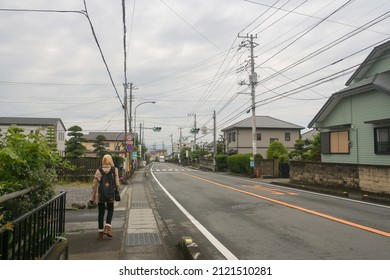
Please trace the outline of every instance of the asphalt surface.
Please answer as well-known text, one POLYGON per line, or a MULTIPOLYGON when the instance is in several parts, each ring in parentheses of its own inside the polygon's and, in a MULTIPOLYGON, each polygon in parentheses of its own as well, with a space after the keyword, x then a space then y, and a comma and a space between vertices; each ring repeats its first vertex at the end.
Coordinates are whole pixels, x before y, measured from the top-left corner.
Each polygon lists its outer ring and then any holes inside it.
MULTIPOLYGON (((59 186, 56 191, 67 191, 65 235, 68 241, 68 259, 73 260, 171 260, 190 259, 194 256, 188 255, 188 249, 183 244, 183 232, 187 232, 197 241, 201 251, 206 246, 211 253, 202 257, 206 259, 224 259, 211 243, 201 238, 201 234, 191 223, 187 218, 177 211, 169 199, 164 199, 160 188, 151 187, 152 178, 148 178, 149 174, 145 169, 140 169, 134 173, 127 184, 121 186, 121 202, 115 202, 112 226, 113 238, 106 237, 102 240, 98 240, 97 217, 97 209, 88 209, 86 205, 91 195, 91 187, 59 186), (185 231, 181 230, 182 225, 186 225, 185 231), (163 203, 167 207, 160 207, 163 203), (171 219, 165 219, 168 215, 171 219)), ((265 182, 291 186, 317 192, 328 192, 320 187, 293 185, 288 183, 288 179, 258 179, 265 182)), ((351 192, 346 195, 356 199, 370 199, 360 193, 351 192)), ((346 196, 345 190, 332 190, 332 195, 346 196)), ((384 204, 389 203, 385 199, 384 204)))

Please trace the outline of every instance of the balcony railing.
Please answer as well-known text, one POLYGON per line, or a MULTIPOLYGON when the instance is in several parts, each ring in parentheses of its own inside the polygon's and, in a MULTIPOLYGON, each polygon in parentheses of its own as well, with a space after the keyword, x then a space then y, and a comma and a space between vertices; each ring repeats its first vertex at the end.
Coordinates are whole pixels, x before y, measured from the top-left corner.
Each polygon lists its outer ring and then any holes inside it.
POLYGON ((4 227, 0 228, 0 259, 7 260, 25 260, 44 259, 45 257, 56 244, 62 241, 61 237, 65 234, 65 212, 66 192, 62 192, 34 210, 16 219, 12 223, 13 227, 12 230, 8 230, 4 227))

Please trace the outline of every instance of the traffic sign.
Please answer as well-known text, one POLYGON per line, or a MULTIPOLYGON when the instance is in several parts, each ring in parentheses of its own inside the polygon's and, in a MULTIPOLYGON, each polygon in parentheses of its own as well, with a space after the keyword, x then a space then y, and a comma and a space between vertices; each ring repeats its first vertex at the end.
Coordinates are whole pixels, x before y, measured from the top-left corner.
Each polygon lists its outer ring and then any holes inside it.
POLYGON ((128 151, 132 151, 134 147, 132 144, 126 144, 126 150, 128 151))
POLYGON ((126 136, 126 142, 131 141, 133 141, 134 137, 132 133, 127 133, 126 136))

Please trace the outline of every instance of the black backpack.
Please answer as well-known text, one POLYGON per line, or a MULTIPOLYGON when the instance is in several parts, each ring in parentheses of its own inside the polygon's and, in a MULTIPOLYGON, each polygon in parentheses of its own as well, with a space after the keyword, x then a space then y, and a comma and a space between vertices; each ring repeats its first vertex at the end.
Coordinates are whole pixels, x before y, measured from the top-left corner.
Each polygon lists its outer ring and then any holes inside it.
POLYGON ((99 202, 105 203, 106 202, 114 202, 116 185, 115 178, 115 167, 112 167, 108 173, 104 172, 102 168, 99 168, 100 173, 102 174, 99 186, 99 202))

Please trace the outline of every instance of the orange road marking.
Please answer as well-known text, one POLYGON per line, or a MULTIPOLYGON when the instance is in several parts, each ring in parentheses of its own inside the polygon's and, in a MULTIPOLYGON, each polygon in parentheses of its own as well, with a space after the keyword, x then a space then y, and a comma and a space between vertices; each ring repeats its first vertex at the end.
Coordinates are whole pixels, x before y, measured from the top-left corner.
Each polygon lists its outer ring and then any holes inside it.
POLYGON ((259 185, 243 185, 241 186, 255 189, 260 190, 267 192, 269 192, 273 194, 279 195, 283 195, 287 194, 292 195, 298 195, 297 193, 289 192, 285 192, 275 189, 266 187, 259 185))
POLYGON ((383 236, 390 237, 390 232, 382 231, 377 229, 362 225, 346 220, 329 215, 319 212, 298 206, 288 203, 260 195, 225 185, 215 182, 199 177, 189 174, 182 172, 178 172, 188 176, 215 185, 228 189, 255 197, 256 197, 275 203, 281 205, 294 209, 314 215, 327 219, 347 225, 360 229, 370 232, 378 234, 383 236))

